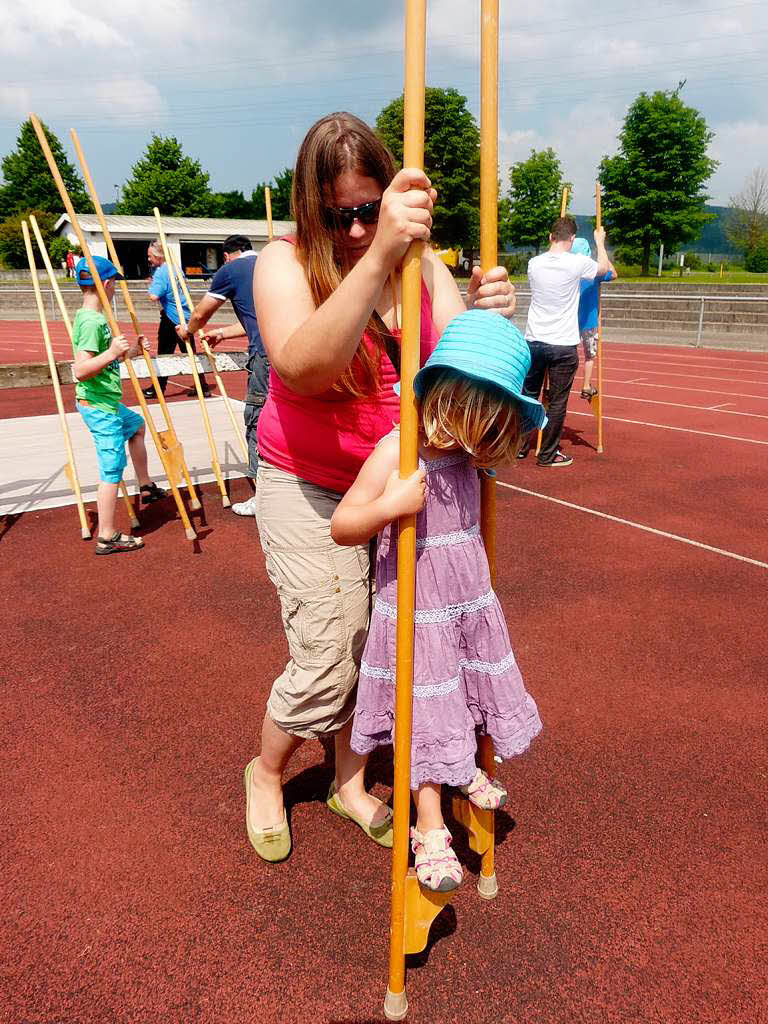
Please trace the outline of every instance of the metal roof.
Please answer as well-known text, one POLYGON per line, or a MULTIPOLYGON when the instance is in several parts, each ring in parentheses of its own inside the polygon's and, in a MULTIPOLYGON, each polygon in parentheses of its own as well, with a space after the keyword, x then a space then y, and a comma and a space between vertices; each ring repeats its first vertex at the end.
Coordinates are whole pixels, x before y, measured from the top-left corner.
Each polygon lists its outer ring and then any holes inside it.
MULTIPOLYGON (((207 239, 218 238, 223 239, 232 234, 240 234, 250 237, 266 238, 268 234, 267 220, 247 219, 175 217, 162 217, 163 229, 167 234, 186 238, 199 237, 207 239)), ((104 215, 110 234, 150 236, 154 237, 157 233, 157 226, 154 216, 104 215)), ((95 234, 102 233, 97 215, 88 213, 78 213, 77 218, 83 231, 95 234)), ((273 231, 275 235, 289 234, 295 230, 295 223, 291 221, 273 221, 273 231)), ((63 213, 54 226, 57 232, 62 225, 71 223, 68 214, 63 213)))

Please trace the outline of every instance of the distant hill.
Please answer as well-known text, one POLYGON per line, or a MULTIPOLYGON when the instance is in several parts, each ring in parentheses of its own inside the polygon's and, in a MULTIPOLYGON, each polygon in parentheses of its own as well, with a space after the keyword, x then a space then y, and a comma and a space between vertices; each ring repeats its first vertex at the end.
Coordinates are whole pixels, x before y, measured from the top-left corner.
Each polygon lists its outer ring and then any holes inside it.
MULTIPOLYGON (((723 229, 723 221, 730 208, 721 206, 705 206, 705 212, 716 214, 716 219, 705 224, 699 238, 692 242, 684 244, 678 251, 695 252, 706 257, 709 254, 734 254, 738 252, 726 239, 723 229)), ((578 234, 591 240, 593 228, 593 215, 585 215, 573 214, 578 226, 578 234)))
POLYGON ((114 214, 116 207, 116 202, 112 202, 108 203, 103 203, 102 206, 103 212, 106 214, 114 214))

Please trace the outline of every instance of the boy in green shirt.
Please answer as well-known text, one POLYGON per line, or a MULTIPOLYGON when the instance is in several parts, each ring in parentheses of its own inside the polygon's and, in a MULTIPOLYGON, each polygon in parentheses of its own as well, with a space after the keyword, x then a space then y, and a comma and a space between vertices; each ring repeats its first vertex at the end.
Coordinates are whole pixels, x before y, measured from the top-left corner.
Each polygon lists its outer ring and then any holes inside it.
MULTIPOLYGON (((99 555, 138 550, 143 546, 143 540, 115 531, 115 513, 118 489, 127 461, 125 451, 126 440, 139 484, 142 503, 147 504, 165 498, 166 492, 151 481, 148 475, 147 456, 144 440, 145 425, 142 417, 123 405, 119 362, 138 353, 138 342, 133 346, 122 336, 112 337, 86 260, 80 259, 75 269, 75 278, 83 293, 83 302, 74 319, 72 338, 74 353, 73 373, 77 381, 75 391, 77 407, 93 437, 99 462, 100 482, 97 495, 98 533, 95 553, 99 555)), ((93 258, 108 298, 112 300, 116 280, 122 278, 113 263, 101 257, 93 258)))

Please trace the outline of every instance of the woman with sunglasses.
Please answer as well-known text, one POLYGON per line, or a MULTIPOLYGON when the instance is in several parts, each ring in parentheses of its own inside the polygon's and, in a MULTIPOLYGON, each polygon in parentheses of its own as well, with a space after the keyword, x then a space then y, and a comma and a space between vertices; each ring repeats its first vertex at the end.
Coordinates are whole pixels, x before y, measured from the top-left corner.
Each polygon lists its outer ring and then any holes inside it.
MULTIPOLYGON (((247 836, 264 861, 282 861, 290 852, 291 838, 282 798, 282 773, 294 751, 307 739, 335 738, 335 776, 327 801, 331 811, 358 824, 379 845, 392 846, 391 811, 363 788, 364 759, 349 747, 360 659, 366 640, 371 596, 368 546, 338 547, 330 537, 331 516, 372 450, 399 419, 399 401, 392 387, 399 376, 400 263, 411 241, 429 241, 435 192, 423 171, 406 168, 396 173, 391 155, 367 125, 349 113, 335 113, 320 120, 309 131, 298 153, 292 196, 297 236, 278 240, 264 248, 254 271, 254 299, 261 333, 271 364, 269 393, 257 428, 260 456, 256 493, 256 518, 269 575, 279 594, 290 659, 273 684, 262 728, 261 753, 245 767, 247 836)), ((449 320, 468 307, 492 309, 510 317, 514 310, 514 291, 503 268, 472 274, 466 304, 446 266, 425 245, 422 258, 421 355, 423 364, 449 320)))

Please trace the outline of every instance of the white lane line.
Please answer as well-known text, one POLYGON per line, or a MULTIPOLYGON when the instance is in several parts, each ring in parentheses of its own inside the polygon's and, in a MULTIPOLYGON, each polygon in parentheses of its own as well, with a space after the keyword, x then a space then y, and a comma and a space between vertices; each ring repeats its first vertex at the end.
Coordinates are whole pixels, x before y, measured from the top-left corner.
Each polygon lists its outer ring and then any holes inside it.
POLYGON ((582 512, 616 523, 629 526, 646 532, 705 550, 726 557, 753 565, 768 570, 768 563, 754 559, 723 549, 712 546, 681 536, 618 517, 593 509, 582 506, 545 494, 516 486, 497 479, 499 485, 518 492, 552 502, 565 507, 582 512))
POLYGON ((683 408, 696 411, 717 411, 732 415, 754 418, 761 418, 768 419, 768 414, 759 414, 730 410, 720 409, 716 407, 699 407, 690 405, 643 398, 605 394, 604 397, 609 399, 643 403, 644 404, 654 404, 679 408, 683 408))
POLYGON ((721 405, 709 407, 709 411, 719 411, 723 409, 728 405, 732 405, 735 403, 722 403, 721 405))
POLYGON ((734 393, 718 389, 690 388, 678 385, 668 385, 637 380, 631 380, 627 381, 623 380, 607 378, 603 378, 604 383, 624 385, 633 384, 650 388, 665 389, 677 391, 683 391, 710 394, 720 394, 729 397, 738 397, 758 400, 761 401, 768 401, 768 394, 764 395, 756 395, 740 393, 734 393))
MULTIPOLYGON (((768 446, 768 441, 754 439, 686 428, 630 419, 608 416, 603 416, 604 420, 651 427, 704 436, 768 446)), ((568 416, 582 416, 594 419, 594 413, 572 411, 568 409, 568 416)))
MULTIPOLYGON (((693 378, 700 378, 706 381, 713 381, 764 386, 768 387, 768 380, 747 380, 730 378, 712 377, 706 374, 690 373, 671 373, 663 371, 645 370, 641 372, 646 376, 653 375, 665 377, 670 377, 683 378, 689 380, 693 378)), ((637 368, 612 367, 612 369, 625 372, 635 372, 637 368)))
POLYGON ((616 355, 617 360, 623 362, 640 362, 648 364, 703 367, 724 370, 745 368, 755 372, 768 374, 768 361, 744 361, 723 359, 719 361, 725 365, 718 365, 714 360, 694 361, 694 359, 643 359, 641 354, 632 356, 628 353, 616 354, 612 351, 606 353, 606 357, 616 355), (626 355, 630 358, 621 358, 626 355))

